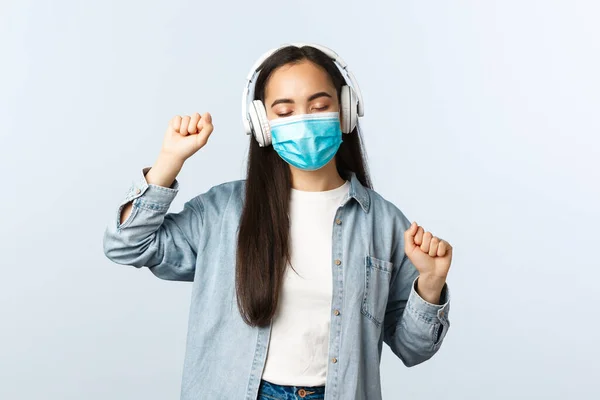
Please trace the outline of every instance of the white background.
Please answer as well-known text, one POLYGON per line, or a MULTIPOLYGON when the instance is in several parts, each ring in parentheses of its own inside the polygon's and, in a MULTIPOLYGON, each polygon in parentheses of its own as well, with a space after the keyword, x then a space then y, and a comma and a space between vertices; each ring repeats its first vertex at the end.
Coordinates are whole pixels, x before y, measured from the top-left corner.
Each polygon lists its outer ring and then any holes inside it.
POLYGON ((216 127, 208 145, 189 160, 179 178, 182 188, 171 209, 178 212, 184 201, 216 184, 244 177, 248 139, 242 132, 239 104, 245 77, 252 64, 266 50, 290 41, 316 42, 332 48, 344 58, 359 81, 365 99, 365 116, 361 121, 375 189, 398 206, 409 217, 454 245, 455 255, 449 278, 452 296, 451 328, 440 351, 429 361, 409 370, 384 346, 382 377, 384 399, 593 399, 597 390, 599 343, 599 206, 600 4, 594 1, 236 1, 2 1, 0 8, 0 266, 0 399, 175 399, 179 396, 191 284, 157 280, 149 271, 113 264, 102 253, 102 234, 133 179, 156 159, 168 120, 176 114, 211 111, 216 127))

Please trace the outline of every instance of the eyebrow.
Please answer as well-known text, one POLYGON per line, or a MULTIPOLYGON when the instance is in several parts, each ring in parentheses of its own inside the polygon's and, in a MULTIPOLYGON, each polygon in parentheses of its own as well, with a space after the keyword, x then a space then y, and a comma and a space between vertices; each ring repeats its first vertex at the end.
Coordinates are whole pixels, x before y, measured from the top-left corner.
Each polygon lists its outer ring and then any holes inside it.
MULTIPOLYGON (((329 93, 325 92, 319 92, 310 96, 308 99, 309 102, 317 98, 322 97, 327 97, 332 98, 332 97, 329 93)), ((292 103, 293 105, 294 101, 292 99, 282 98, 283 99, 278 99, 274 101, 271 105, 271 108, 278 104, 283 103, 292 103)))

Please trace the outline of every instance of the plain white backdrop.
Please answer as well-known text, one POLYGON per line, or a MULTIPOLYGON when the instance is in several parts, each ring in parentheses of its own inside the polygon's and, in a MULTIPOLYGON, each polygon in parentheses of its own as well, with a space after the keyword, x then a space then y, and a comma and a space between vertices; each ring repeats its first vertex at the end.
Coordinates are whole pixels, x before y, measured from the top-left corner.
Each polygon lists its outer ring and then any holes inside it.
POLYGON ((242 133, 240 101, 245 77, 254 61, 266 50, 290 41, 316 42, 335 49, 349 65, 364 92, 365 116, 361 121, 375 189, 398 206, 409 217, 454 245, 455 255, 448 282, 452 292, 451 328, 440 351, 429 361, 409 370, 384 346, 382 377, 384 399, 597 399, 599 317, 600 125, 598 114, 600 103, 600 3, 593 1, 273 1, 43 1, 3 0, 0 6, 0 266, 0 399, 176 399, 179 395, 191 284, 158 280, 147 270, 113 264, 102 253, 102 234, 133 179, 156 159, 169 118, 177 114, 212 112, 215 129, 208 145, 187 162, 179 178, 182 188, 170 210, 180 211, 184 201, 216 184, 244 177, 248 138, 242 133))

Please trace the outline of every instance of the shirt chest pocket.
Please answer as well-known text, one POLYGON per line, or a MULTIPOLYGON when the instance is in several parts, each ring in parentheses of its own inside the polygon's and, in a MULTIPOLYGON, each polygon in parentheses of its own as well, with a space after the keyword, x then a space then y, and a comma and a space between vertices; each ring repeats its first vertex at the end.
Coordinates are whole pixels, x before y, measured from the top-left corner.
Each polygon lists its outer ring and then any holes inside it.
POLYGON ((383 321, 386 309, 393 263, 367 255, 365 258, 364 281, 364 294, 361 309, 361 313, 379 327, 383 321))

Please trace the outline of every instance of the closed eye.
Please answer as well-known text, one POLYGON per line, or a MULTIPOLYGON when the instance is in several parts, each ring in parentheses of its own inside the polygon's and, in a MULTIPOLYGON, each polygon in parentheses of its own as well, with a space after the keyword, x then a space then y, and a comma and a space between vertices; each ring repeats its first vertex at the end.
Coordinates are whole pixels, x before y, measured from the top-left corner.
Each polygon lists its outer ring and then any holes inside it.
MULTIPOLYGON (((321 107, 317 108, 313 108, 314 111, 324 111, 328 109, 329 107, 329 105, 328 105, 321 107)), ((293 112, 290 112, 286 113, 280 113, 276 115, 279 117, 284 117, 289 116, 293 114, 293 112)))

